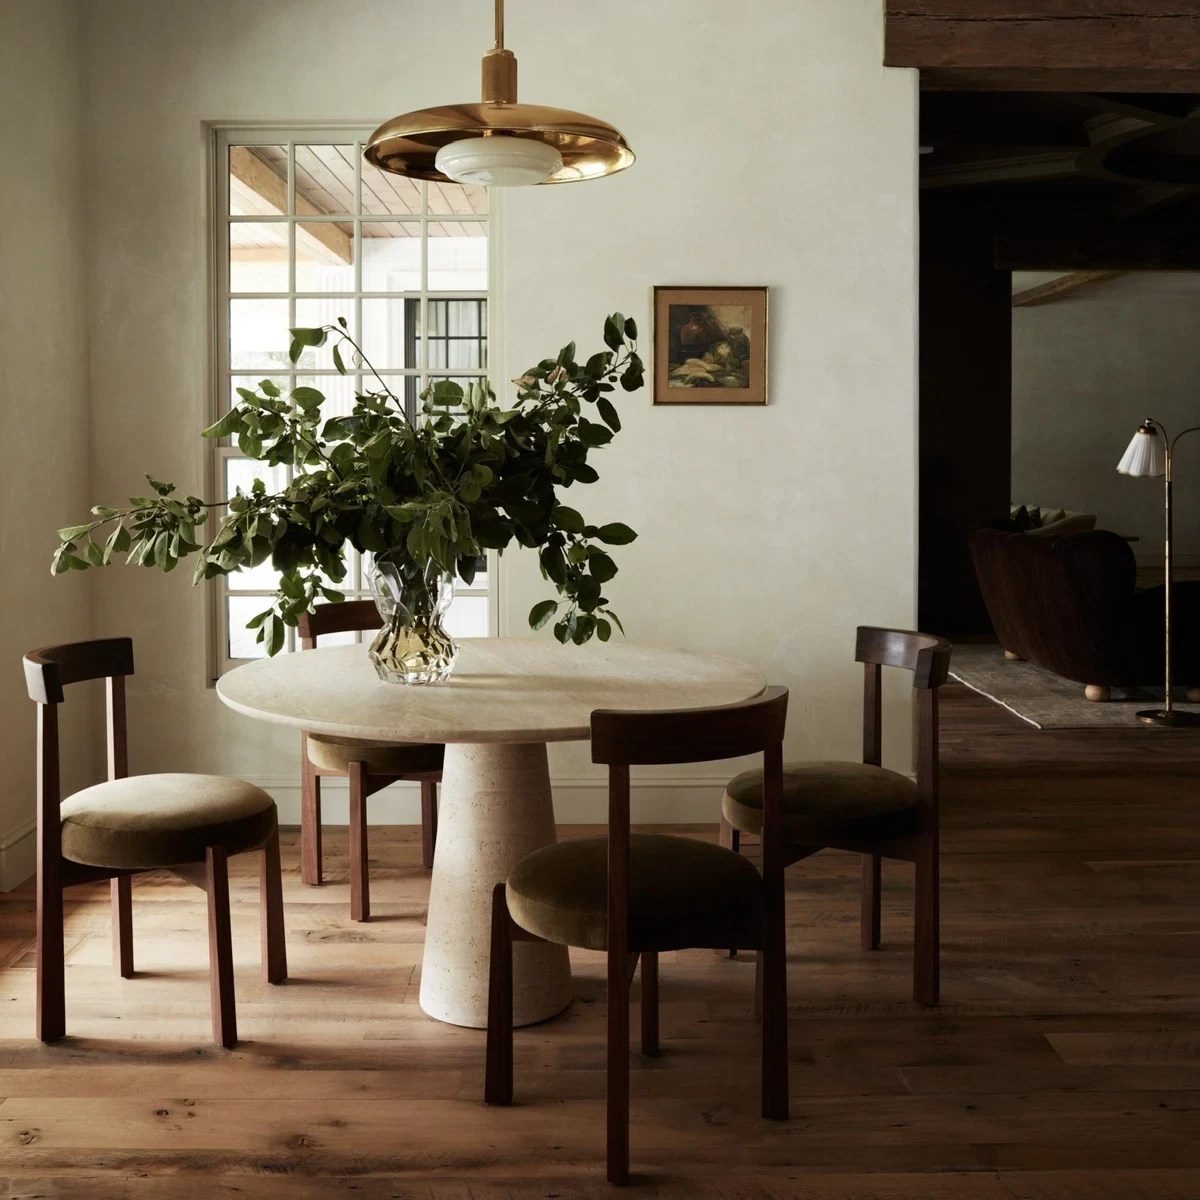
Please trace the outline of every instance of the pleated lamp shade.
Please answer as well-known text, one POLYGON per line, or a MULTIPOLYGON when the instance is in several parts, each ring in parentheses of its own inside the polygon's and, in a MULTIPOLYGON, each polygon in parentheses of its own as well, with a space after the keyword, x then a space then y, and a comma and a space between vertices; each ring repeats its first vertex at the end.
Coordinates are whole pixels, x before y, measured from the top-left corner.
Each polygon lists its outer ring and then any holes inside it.
POLYGON ((1117 472, 1135 477, 1158 477, 1165 475, 1165 457, 1163 440, 1159 429, 1148 421, 1139 427, 1124 453, 1117 467, 1117 472))

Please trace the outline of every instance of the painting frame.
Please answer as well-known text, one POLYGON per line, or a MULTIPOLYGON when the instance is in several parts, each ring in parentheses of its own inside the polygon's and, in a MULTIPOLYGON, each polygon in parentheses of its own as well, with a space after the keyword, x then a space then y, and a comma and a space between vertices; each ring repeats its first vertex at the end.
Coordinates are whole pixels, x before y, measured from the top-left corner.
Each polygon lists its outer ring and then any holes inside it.
POLYGON ((653 342, 654 348, 653 405, 764 406, 768 403, 768 333, 769 287, 763 286, 713 285, 656 285, 653 289, 653 342))

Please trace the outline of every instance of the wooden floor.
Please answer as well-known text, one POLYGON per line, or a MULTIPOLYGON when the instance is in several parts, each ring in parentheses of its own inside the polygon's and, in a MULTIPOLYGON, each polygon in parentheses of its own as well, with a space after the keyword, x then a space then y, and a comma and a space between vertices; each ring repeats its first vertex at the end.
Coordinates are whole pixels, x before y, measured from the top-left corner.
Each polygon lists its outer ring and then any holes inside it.
MULTIPOLYGON (((1041 732, 957 685, 944 690, 943 1001, 939 1010, 919 1011, 910 1002, 911 901, 907 868, 885 866, 884 947, 873 955, 857 950, 857 861, 828 852, 789 871, 792 1121, 770 1125, 757 1118, 756 1026, 751 1016, 752 964, 698 952, 663 957, 663 1057, 634 1063, 632 1156, 640 1193, 665 1198, 863 1200, 1193 1200, 1200 1195, 1200 793, 1197 734, 1158 730, 1041 732)), ((579 1000, 565 1016, 516 1035, 517 1107, 495 1111, 482 1106, 483 1034, 427 1020, 416 1004, 427 880, 409 831, 380 831, 372 841, 374 921, 361 927, 347 921, 345 837, 330 833, 332 883, 319 891, 299 885, 295 834, 284 845, 291 982, 272 990, 258 977, 257 894, 248 859, 232 861, 240 1049, 224 1053, 209 1042, 202 894, 157 876, 134 883, 137 978, 121 982, 111 971, 106 891, 79 890, 68 910, 68 1040, 51 1048, 33 1042, 33 904, 28 886, 0 900, 0 1195, 10 1198, 355 1200, 574 1200, 612 1194, 603 1180, 603 993, 600 955, 575 955, 579 1000)))

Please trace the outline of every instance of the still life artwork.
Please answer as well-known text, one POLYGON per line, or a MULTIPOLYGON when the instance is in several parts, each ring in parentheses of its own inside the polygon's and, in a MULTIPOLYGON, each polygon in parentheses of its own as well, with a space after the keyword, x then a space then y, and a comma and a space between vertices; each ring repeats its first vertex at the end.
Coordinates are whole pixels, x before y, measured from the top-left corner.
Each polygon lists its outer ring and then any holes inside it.
POLYGON ((737 404, 764 405, 767 400, 767 287, 655 287, 655 404, 737 404))

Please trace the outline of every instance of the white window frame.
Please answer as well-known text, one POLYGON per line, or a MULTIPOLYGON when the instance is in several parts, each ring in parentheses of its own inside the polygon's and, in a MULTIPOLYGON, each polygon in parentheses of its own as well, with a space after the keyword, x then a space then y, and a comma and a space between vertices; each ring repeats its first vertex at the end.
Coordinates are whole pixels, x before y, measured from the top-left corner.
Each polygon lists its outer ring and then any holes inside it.
MULTIPOLYGON (((406 292, 363 291, 362 225, 379 221, 378 215, 361 213, 362 146, 375 124, 362 122, 245 124, 233 122, 209 124, 209 209, 207 221, 210 245, 210 376, 207 424, 216 420, 229 408, 232 376, 258 375, 256 368, 232 368, 229 351, 229 315, 231 299, 287 299, 289 328, 296 325, 296 300, 331 298, 329 293, 296 292, 295 255, 290 253, 287 292, 231 292, 229 276, 229 230, 232 223, 287 223, 289 248, 294 247, 296 225, 323 222, 353 225, 355 290, 337 294, 336 299, 353 306, 354 328, 361 337, 363 299, 420 299, 420 367, 380 368, 382 374, 394 378, 415 376, 419 392, 431 375, 490 378, 498 363, 496 296, 499 258, 496 193, 489 194, 488 212, 481 216, 428 214, 427 184, 421 183, 421 214, 403 218, 407 224, 420 225, 421 247, 420 289, 406 292), (296 214, 295 146, 355 143, 355 193, 358 212, 352 216, 296 214), (228 213, 229 147, 243 145, 279 146, 288 148, 287 213, 271 219, 257 215, 233 216, 228 213), (484 224, 488 237, 488 287, 486 291, 428 291, 428 224, 442 220, 484 224), (486 299, 488 366, 486 370, 429 367, 428 300, 486 299)), ((211 680, 249 659, 229 658, 228 587, 224 576, 209 583, 211 680)), ((501 554, 487 551, 487 588, 457 586, 456 596, 486 596, 489 637, 498 635, 501 554)), ((206 445, 205 474, 214 497, 224 494, 226 459, 243 457, 233 444, 206 445)), ((349 599, 370 598, 357 554, 345 581, 337 586, 349 599)), ((314 377, 339 377, 336 369, 292 366, 286 371, 263 367, 260 374, 314 377)), ((232 594, 262 598, 265 608, 273 591, 238 589, 232 594)), ((296 649, 295 630, 288 629, 287 652, 296 649)))

